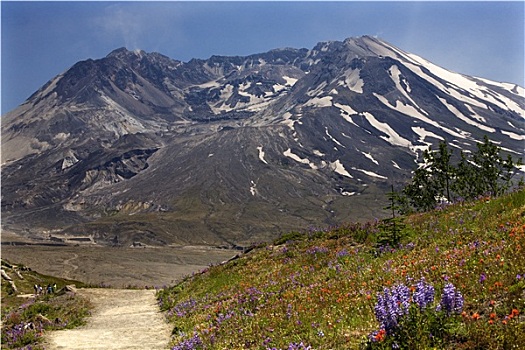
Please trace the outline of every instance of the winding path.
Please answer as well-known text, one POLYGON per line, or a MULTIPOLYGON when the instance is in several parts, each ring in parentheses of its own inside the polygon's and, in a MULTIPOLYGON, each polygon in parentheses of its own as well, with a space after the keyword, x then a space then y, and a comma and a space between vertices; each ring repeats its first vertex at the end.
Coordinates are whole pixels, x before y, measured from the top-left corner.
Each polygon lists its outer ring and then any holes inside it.
POLYGON ((77 293, 90 299, 94 307, 92 314, 85 326, 71 330, 52 331, 46 335, 45 348, 51 350, 65 349, 70 350, 94 350, 98 349, 113 350, 120 349, 133 350, 137 349, 160 350, 167 349, 171 332, 171 328, 165 320, 157 305, 154 290, 91 289, 79 289, 77 293))
POLYGON ((63 261, 63 265, 68 266, 69 266, 73 269, 70 271, 65 271, 63 277, 67 279, 71 278, 70 275, 72 272, 78 269, 78 266, 71 263, 71 261, 72 261, 78 258, 78 254, 74 253, 73 252, 73 257, 68 259, 66 259, 63 261))

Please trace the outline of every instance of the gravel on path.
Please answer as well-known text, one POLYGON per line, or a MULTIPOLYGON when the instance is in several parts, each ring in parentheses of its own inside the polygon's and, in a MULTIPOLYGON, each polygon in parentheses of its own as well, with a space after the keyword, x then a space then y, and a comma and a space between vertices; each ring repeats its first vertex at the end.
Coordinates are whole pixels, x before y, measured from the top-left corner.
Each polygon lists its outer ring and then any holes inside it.
POLYGON ((167 349, 171 332, 171 328, 160 311, 157 304, 154 290, 140 290, 106 289, 79 289, 78 294, 90 299, 94 307, 92 316, 88 318, 85 326, 70 330, 53 331, 46 334, 45 348, 51 350, 65 349, 72 350, 92 350, 101 349, 112 350, 121 349, 132 350, 136 349, 163 350, 167 349))

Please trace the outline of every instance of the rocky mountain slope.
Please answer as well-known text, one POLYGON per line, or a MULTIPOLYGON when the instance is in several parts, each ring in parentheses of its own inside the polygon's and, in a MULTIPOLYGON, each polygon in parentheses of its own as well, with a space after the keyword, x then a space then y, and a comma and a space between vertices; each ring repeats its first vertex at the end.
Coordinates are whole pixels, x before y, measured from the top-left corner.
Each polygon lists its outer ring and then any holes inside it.
POLYGON ((319 44, 312 49, 280 49, 244 57, 213 56, 206 60, 177 61, 157 53, 117 49, 104 58, 79 62, 34 93, 24 104, 2 117, 2 214, 4 227, 43 238, 89 237, 92 242, 121 245, 136 241, 146 244, 193 243, 234 245, 269 239, 283 232, 312 225, 327 225, 355 219, 371 219, 380 215, 386 187, 406 181, 422 150, 444 139, 457 150, 470 150, 486 135, 515 157, 523 156, 525 137, 525 94, 524 87, 456 74, 375 38, 367 36, 319 44))

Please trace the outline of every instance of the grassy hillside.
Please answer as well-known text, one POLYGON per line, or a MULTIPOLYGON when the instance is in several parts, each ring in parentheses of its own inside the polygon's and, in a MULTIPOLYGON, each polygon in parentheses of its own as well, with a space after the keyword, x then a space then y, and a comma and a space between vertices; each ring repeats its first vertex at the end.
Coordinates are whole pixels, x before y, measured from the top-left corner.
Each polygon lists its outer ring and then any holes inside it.
POLYGON ((177 285, 158 291, 159 303, 174 325, 172 349, 316 349, 399 348, 500 349, 523 348, 525 342, 525 204, 525 190, 498 198, 484 198, 471 203, 461 203, 405 218, 400 246, 392 247, 378 244, 389 232, 381 223, 346 225, 329 230, 287 234, 270 245, 259 247, 232 261, 187 278, 177 285))
POLYGON ((63 288, 67 285, 83 286, 81 282, 44 275, 20 265, 14 265, 2 259, 2 269, 12 281, 14 285, 2 277, 1 287, 1 349, 41 349, 40 342, 45 331, 57 329, 73 328, 83 324, 84 320, 89 314, 90 304, 88 300, 80 297, 74 293, 68 292, 63 288), (36 283, 44 288, 42 294, 35 296, 33 287, 36 283), (47 286, 56 284, 55 290, 51 294, 46 293, 47 286))

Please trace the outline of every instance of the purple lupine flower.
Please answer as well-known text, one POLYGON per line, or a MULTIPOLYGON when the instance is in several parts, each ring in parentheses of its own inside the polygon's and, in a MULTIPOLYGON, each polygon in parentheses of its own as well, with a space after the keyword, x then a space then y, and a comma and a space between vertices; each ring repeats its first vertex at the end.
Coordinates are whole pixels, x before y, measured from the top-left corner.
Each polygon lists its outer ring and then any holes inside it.
POLYGON ((368 335, 369 340, 372 342, 378 342, 377 335, 378 337, 379 332, 380 331, 376 330, 372 332, 368 335))
POLYGON ((337 252, 336 254, 337 258, 342 258, 348 256, 349 256, 349 252, 345 249, 343 248, 342 250, 337 252))
POLYGON ((414 302, 418 305, 420 309, 424 309, 430 304, 434 301, 435 292, 434 287, 430 284, 426 282, 423 276, 416 285, 416 289, 414 293, 413 298, 414 302))
POLYGON ((234 315, 235 317, 235 313, 234 311, 230 311, 224 314, 222 313, 219 313, 215 320, 217 324, 217 325, 221 325, 224 321, 231 319, 234 315))
POLYGON ((328 248, 324 247, 319 247, 315 246, 311 248, 309 248, 306 252, 306 253, 314 255, 319 254, 327 253, 329 251, 328 248))
POLYGON ((289 320, 292 316, 292 314, 293 308, 291 304, 288 304, 287 307, 286 315, 289 320))
POLYGON ((201 339, 198 334, 195 333, 192 337, 181 342, 174 346, 171 350, 194 350, 199 348, 203 346, 203 343, 201 339))
POLYGON ((408 313, 410 294, 408 287, 399 284, 391 289, 384 287, 383 293, 379 293, 377 297, 378 299, 374 309, 376 318, 381 325, 381 328, 385 329, 388 334, 390 334, 394 331, 398 324, 398 319, 399 317, 408 313))
POLYGON ((397 303, 399 307, 398 308, 398 312, 399 316, 401 316, 408 313, 408 311, 410 304, 410 291, 408 287, 402 284, 401 284, 392 288, 391 292, 393 297, 397 303))
POLYGON ((483 273, 480 275, 479 282, 482 283, 486 280, 486 275, 487 274, 483 273))
POLYGON ((448 283, 444 287, 440 303, 437 308, 438 311, 443 310, 448 314, 453 313, 459 313, 463 310, 464 299, 460 291, 456 290, 456 289, 452 283, 448 283))
POLYGON ((184 301, 176 305, 168 312, 168 316, 170 317, 175 314, 179 317, 183 317, 185 316, 194 309, 197 304, 197 303, 194 299, 190 299, 186 301, 184 301))
POLYGON ((312 350, 312 348, 311 346, 307 346, 302 342, 300 343, 290 343, 288 347, 288 350, 312 350))

